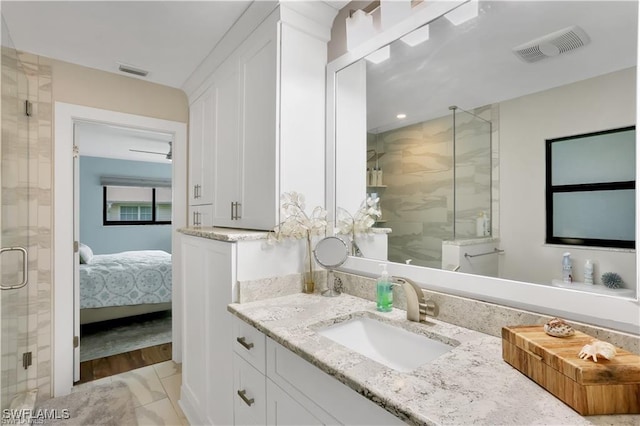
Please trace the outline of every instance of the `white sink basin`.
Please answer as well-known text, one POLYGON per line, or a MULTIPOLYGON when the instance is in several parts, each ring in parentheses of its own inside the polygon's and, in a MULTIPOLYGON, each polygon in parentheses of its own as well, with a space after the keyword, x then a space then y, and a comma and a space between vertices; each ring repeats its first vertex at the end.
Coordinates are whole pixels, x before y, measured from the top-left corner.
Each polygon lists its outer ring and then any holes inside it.
POLYGON ((453 347, 436 340, 410 332, 401 328, 366 317, 361 317, 338 323, 317 331, 321 335, 330 339, 371 359, 400 372, 409 372, 451 350, 453 347))

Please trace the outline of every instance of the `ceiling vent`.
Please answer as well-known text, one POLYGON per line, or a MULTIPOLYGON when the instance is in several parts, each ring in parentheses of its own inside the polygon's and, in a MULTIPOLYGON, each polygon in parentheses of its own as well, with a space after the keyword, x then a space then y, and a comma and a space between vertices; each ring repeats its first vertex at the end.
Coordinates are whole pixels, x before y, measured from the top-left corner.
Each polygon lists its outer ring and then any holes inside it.
POLYGON ((119 71, 131 74, 142 77, 146 77, 149 73, 148 71, 128 65, 122 64, 117 64, 119 65, 118 70, 119 68, 119 71))
POLYGON ((557 56, 586 45, 590 42, 590 38, 583 29, 577 26, 572 26, 518 46, 513 48, 513 52, 521 59, 526 62, 531 63, 536 62, 551 57, 557 56))

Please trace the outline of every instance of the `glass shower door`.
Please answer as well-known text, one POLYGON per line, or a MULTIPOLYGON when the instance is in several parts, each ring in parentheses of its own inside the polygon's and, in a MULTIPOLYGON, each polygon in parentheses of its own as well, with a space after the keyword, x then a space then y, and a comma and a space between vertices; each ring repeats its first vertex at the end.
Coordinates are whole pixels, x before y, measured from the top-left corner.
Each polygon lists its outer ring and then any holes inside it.
POLYGON ((490 108, 485 107, 482 111, 470 112, 457 107, 454 112, 454 240, 461 240, 471 239, 491 236, 492 206, 491 202, 492 168, 492 130, 490 108), (487 116, 484 119, 480 114, 487 116))
POLYGON ((1 122, 0 157, 0 246, 2 250, 0 257, 0 303, 1 401, 2 409, 8 408, 13 398, 27 390, 27 371, 23 364, 28 358, 27 350, 29 342, 28 323, 28 312, 29 292, 27 268, 30 233, 29 214, 30 179, 29 168, 30 155, 29 144, 29 128, 25 102, 28 96, 28 80, 8 35, 4 29, 2 35, 1 72, 1 122))

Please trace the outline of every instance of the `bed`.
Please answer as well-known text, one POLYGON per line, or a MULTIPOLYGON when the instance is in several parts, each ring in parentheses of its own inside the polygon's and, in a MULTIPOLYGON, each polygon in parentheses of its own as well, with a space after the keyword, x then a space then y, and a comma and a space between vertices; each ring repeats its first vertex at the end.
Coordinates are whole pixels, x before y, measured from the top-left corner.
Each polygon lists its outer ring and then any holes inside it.
POLYGON ((80 323, 84 324, 171 309, 172 275, 171 254, 160 250, 129 251, 113 254, 93 255, 87 246, 80 246, 80 323))

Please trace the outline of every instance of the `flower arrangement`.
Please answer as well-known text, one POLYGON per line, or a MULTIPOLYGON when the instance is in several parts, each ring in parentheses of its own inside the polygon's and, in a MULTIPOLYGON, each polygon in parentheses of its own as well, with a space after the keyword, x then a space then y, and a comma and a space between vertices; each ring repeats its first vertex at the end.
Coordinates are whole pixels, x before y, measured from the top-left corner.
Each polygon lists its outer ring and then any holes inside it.
POLYGON ((355 255, 361 255, 355 241, 355 236, 358 234, 372 233, 372 228, 375 223, 381 216, 381 212, 378 205, 379 201, 378 197, 375 198, 368 196, 361 204, 359 208, 353 216, 345 209, 338 207, 337 211, 336 225, 338 234, 350 235, 352 243, 352 249, 355 255))
POLYGON ((313 236, 325 235, 327 226, 327 212, 322 207, 318 206, 314 208, 309 216, 305 211, 305 200, 304 195, 296 192, 288 192, 281 195, 281 215, 283 219, 268 235, 267 242, 271 244, 287 239, 306 239, 304 286, 305 293, 313 293, 315 286, 313 267, 312 245, 311 241, 313 236))

